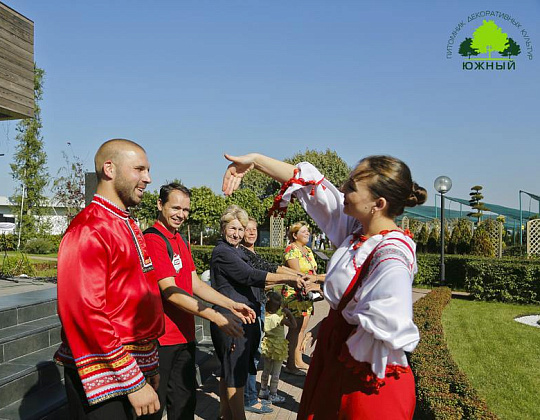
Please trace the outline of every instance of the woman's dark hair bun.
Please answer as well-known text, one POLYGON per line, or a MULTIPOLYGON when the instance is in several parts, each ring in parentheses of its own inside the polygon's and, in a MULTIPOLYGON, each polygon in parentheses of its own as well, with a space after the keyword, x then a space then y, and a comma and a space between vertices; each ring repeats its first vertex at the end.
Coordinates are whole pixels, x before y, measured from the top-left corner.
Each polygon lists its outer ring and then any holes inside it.
POLYGON ((405 206, 408 207, 413 207, 425 203, 427 200, 428 195, 426 190, 422 187, 420 187, 417 183, 413 182, 413 188, 411 194, 407 200, 405 206))

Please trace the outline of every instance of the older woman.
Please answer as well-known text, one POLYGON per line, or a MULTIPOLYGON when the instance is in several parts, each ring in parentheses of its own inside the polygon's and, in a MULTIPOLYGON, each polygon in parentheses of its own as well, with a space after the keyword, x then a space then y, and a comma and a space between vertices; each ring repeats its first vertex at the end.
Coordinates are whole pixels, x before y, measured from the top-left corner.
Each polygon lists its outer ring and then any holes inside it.
MULTIPOLYGON (((240 303, 244 303, 250 307, 260 316, 259 289, 263 289, 268 285, 283 283, 289 284, 300 288, 308 286, 303 277, 297 275, 272 273, 254 268, 249 263, 248 257, 239 249, 248 221, 247 213, 235 204, 226 209, 221 218, 221 230, 223 238, 219 240, 213 251, 211 261, 211 272, 212 286, 220 293, 240 303)), ((249 373, 256 374, 254 359, 260 340, 260 329, 258 324, 244 324, 244 337, 234 339, 224 334, 217 328, 211 327, 212 340, 218 357, 221 363, 220 396, 220 412, 222 419, 245 419, 244 400, 244 389, 249 373)), ((228 311, 218 306, 214 308, 218 311, 228 311)))
POLYGON ((415 349, 420 337, 412 318, 412 283, 416 268, 415 245, 408 232, 398 228, 393 218, 403 213, 405 207, 413 207, 426 201, 427 191, 413 181, 408 166, 398 159, 388 156, 370 156, 361 160, 351 173, 346 183, 338 190, 311 164, 304 162, 295 167, 259 154, 250 154, 238 157, 225 155, 231 162, 224 177, 223 190, 228 195, 238 187, 243 176, 254 168, 283 183, 275 207, 285 207, 294 195, 331 241, 339 246, 328 264, 324 292, 331 309, 319 332, 318 341, 305 384, 297 419, 352 419, 377 420, 381 419, 412 420, 415 406, 415 389, 414 378, 405 354, 415 349))

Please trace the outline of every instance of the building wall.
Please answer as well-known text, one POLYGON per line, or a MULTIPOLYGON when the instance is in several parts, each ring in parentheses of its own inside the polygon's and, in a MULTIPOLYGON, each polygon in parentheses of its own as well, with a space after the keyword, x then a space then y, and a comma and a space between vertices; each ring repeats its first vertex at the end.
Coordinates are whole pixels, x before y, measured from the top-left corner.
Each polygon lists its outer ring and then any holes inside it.
POLYGON ((0 2, 0 120, 17 119, 33 117, 34 113, 34 25, 32 21, 0 2))

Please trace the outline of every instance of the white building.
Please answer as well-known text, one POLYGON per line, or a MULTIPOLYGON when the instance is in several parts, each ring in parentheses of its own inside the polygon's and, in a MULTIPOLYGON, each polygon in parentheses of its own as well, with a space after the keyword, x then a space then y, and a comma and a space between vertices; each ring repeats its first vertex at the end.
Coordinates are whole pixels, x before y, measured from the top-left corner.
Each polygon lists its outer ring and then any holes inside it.
MULTIPOLYGON (((50 205, 46 207, 50 210, 50 215, 38 216, 42 221, 49 222, 52 226, 50 234, 63 234, 69 224, 66 215, 67 211, 66 207, 58 203, 49 202, 50 205)), ((6 196, 0 196, 0 233, 16 233, 16 226, 19 214, 13 214, 13 205, 6 196)))

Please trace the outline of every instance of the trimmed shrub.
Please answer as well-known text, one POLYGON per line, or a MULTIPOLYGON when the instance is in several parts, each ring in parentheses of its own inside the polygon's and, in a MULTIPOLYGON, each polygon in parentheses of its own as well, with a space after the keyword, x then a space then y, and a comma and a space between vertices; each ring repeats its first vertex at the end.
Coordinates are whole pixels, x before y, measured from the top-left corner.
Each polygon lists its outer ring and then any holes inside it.
POLYGON ((27 241, 24 246, 24 251, 31 254, 47 254, 52 253, 57 251, 57 247, 55 250, 55 244, 46 238, 34 238, 27 241))
POLYGON ((511 303, 526 304, 536 304, 540 303, 540 263, 533 261, 520 261, 481 259, 483 260, 470 261, 467 263, 466 288, 475 299, 484 300, 492 300, 511 303))
POLYGON ((456 420, 471 419, 494 420, 498 418, 492 413, 454 361, 447 347, 441 320, 442 312, 451 299, 451 290, 446 287, 437 288, 414 304, 414 320, 420 331, 421 339, 419 344, 415 350, 410 356, 410 363, 415 375, 417 398, 417 411, 414 419, 456 420))

